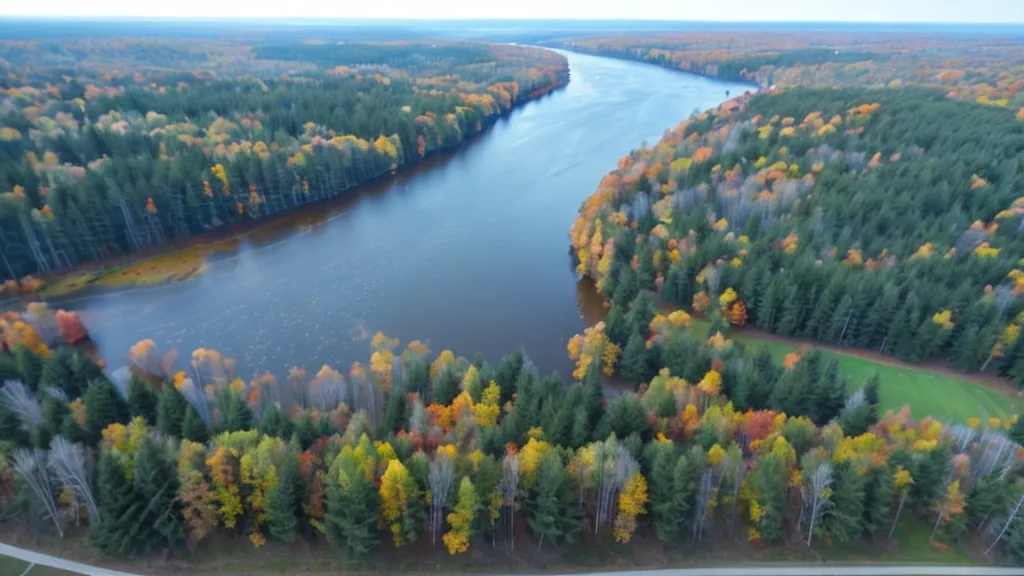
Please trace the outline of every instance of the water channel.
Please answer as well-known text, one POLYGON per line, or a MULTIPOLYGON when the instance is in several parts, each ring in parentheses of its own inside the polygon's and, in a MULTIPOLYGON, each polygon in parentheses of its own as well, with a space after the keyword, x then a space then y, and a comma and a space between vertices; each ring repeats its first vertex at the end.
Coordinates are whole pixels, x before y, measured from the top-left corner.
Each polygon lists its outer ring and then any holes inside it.
POLYGON ((379 331, 405 342, 424 339, 435 353, 447 348, 470 359, 477 351, 493 362, 520 345, 543 373, 569 371, 566 341, 601 315, 601 304, 591 289, 577 282, 568 250, 568 231, 579 206, 620 158, 644 141, 653 142, 692 111, 711 107, 748 87, 631 62, 568 53, 573 80, 564 89, 514 111, 485 134, 448 156, 433 158, 408 171, 328 204, 315 205, 240 239, 234 251, 217 256, 206 273, 188 282, 71 299, 59 305, 80 311, 109 366, 124 364, 131 344, 150 337, 165 351, 176 347, 184 357, 197 347, 215 348, 237 360, 241 377, 268 370, 282 376, 292 364, 315 370, 325 363, 345 371, 353 361, 367 361, 370 335, 379 331))

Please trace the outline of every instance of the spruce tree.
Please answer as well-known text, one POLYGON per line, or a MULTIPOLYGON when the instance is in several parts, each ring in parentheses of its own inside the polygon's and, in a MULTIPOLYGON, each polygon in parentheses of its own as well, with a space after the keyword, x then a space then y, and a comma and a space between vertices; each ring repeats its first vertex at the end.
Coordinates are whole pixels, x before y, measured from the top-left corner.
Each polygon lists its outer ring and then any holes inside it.
POLYGON ((157 411, 157 427, 160 432, 171 437, 180 438, 182 434, 182 425, 188 405, 187 401, 178 390, 169 384, 164 386, 158 398, 157 411))
POLYGON ((630 332, 642 335, 648 334, 651 322, 657 314, 657 306, 652 292, 644 291, 639 293, 629 305, 628 311, 625 317, 630 332))
POLYGON ((138 500, 145 504, 136 524, 140 552, 152 551, 159 546, 169 549, 183 541, 184 532, 181 520, 181 503, 177 500, 178 482, 176 469, 169 460, 164 447, 159 445, 151 437, 146 437, 142 441, 135 456, 135 467, 132 479, 132 490, 138 500))
POLYGON ((859 538, 863 531, 864 509, 864 478, 850 461, 844 461, 833 464, 831 507, 826 511, 822 520, 822 532, 830 538, 846 544, 859 538))
POLYGON ((449 369, 443 371, 437 376, 433 385, 433 392, 431 398, 433 403, 445 405, 450 405, 452 401, 460 392, 460 380, 459 376, 454 369, 449 369))
POLYGON ((43 359, 24 346, 19 344, 13 348, 13 354, 20 379, 28 388, 35 392, 39 390, 43 369, 43 359))
POLYGON ((302 508, 303 497, 303 481, 300 471, 297 453, 287 453, 277 475, 277 482, 267 497, 267 524, 270 534, 279 539, 286 542, 294 542, 300 535, 301 520, 304 516, 302 508))
POLYGON ((634 382, 646 382, 650 376, 647 361, 647 351, 644 340, 638 333, 634 332, 630 337, 626 346, 623 350, 618 366, 620 374, 625 378, 634 382))
POLYGON ((378 519, 380 515, 379 493, 375 485, 366 475, 362 468, 362 463, 357 461, 353 451, 345 450, 336 458, 329 471, 326 495, 326 513, 319 527, 326 536, 329 543, 336 548, 346 548, 352 556, 359 557, 363 556, 375 548, 379 543, 378 519))
POLYGON ((84 397, 86 409, 86 430, 91 444, 98 443, 103 429, 111 423, 128 423, 128 406, 110 381, 105 378, 91 381, 84 397))
POLYGON ((71 364, 73 357, 72 349, 63 346, 56 349, 43 361, 39 387, 52 387, 62 390, 71 399, 81 396, 82 392, 78 387, 71 368, 71 364))
POLYGON ((687 462, 684 456, 677 456, 674 446, 666 443, 655 442, 651 444, 655 450, 649 479, 650 509, 657 537, 664 542, 673 542, 677 540, 683 528, 683 523, 689 514, 688 503, 685 499, 685 491, 680 489, 686 484, 687 470, 687 462))
POLYGON ((890 517, 890 510, 893 500, 893 469, 886 465, 870 467, 864 478, 863 518, 861 523, 864 534, 870 536, 878 533, 885 534, 884 530, 888 527, 886 522, 890 517))
POLYGON ((572 479, 564 465, 558 451, 550 449, 542 455, 537 467, 535 484, 528 493, 526 505, 528 522, 533 532, 539 536, 541 546, 545 539, 555 545, 560 542, 572 543, 580 529, 580 512, 573 499, 572 479))
POLYGON ((282 412, 278 403, 273 402, 265 406, 260 417, 259 430, 266 435, 284 439, 291 438, 294 430, 294 427, 290 419, 282 412))
POLYGON ((90 532, 90 542, 102 555, 114 557, 125 557, 133 555, 139 546, 134 533, 134 527, 145 504, 137 498, 127 477, 122 455, 112 450, 103 450, 100 455, 97 480, 97 501, 99 512, 99 522, 92 526, 90 532))
POLYGON ((133 418, 141 416, 146 420, 147 424, 151 426, 156 425, 157 419, 157 414, 158 396, 150 387, 146 382, 134 374, 132 374, 129 380, 129 393, 128 400, 130 417, 133 418))
POLYGON ((185 415, 181 427, 181 438, 200 443, 205 443, 209 437, 209 431, 193 406, 186 406, 185 411, 185 415))
POLYGON ((622 307, 613 303, 605 319, 605 333, 612 342, 622 347, 626 346, 630 334, 622 307))

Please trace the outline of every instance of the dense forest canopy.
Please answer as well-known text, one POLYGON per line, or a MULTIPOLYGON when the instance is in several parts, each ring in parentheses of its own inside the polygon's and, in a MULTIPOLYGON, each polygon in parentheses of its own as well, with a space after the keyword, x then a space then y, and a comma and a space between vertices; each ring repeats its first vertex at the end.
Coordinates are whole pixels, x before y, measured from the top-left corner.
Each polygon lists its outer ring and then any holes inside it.
POLYGON ((751 81, 763 88, 805 85, 817 87, 896 87, 906 84, 926 85, 942 89, 950 95, 1018 109, 1024 106, 1024 98, 1018 94, 1024 85, 1024 41, 1006 34, 972 35, 945 35, 912 33, 770 32, 748 32, 740 33, 695 31, 684 33, 577 38, 564 41, 566 47, 583 52, 634 59, 692 72, 730 79, 751 81))
POLYGON ((581 540, 592 545, 655 538, 667 545, 711 546, 736 539, 781 547, 786 541, 848 543, 899 538, 906 523, 926 522, 936 546, 977 537, 1012 561, 1024 559, 1024 524, 1018 520, 1024 496, 1020 463, 1024 424, 1015 417, 952 423, 911 419, 909 412, 878 414, 880 384, 874 378, 850 395, 833 362, 817 351, 789 356, 781 367, 764 347, 753 352, 717 333, 706 339, 696 333, 686 312, 658 315, 650 292, 637 295, 621 328, 648 338, 621 351, 603 322, 572 339, 567 349, 576 366, 574 383, 540 375, 520 350, 494 364, 457 357, 448 349, 434 356, 423 342, 400 343, 377 333, 368 364, 355 363, 347 375, 327 365, 314 375, 296 367, 283 376, 264 374, 247 381, 237 376, 234 362, 211 349, 195 350, 184 366, 146 339, 130 349, 130 366, 105 372, 75 345, 88 337, 75 315, 36 304, 0 320, 0 515, 30 533, 60 533, 74 525, 88 525, 91 545, 104 556, 127 557, 187 546, 191 549, 223 545, 213 534, 246 538, 258 549, 269 540, 319 542, 353 558, 425 541, 455 556, 475 547, 513 547, 520 555, 527 534, 541 550, 581 540), (644 379, 640 392, 604 401, 600 377, 619 369, 644 379))
POLYGON ((601 293, 618 307, 625 307, 639 291, 659 289, 663 300, 733 324, 749 323, 769 332, 888 352, 904 360, 946 359, 962 370, 995 370, 1024 384, 1024 341, 1018 337, 1024 321, 1019 295, 1024 291, 1024 180, 1021 175, 1024 123, 1005 108, 949 99, 940 91, 909 87, 902 89, 793 89, 740 98, 684 121, 652 147, 633 151, 584 204, 571 233, 581 273, 594 278, 601 293))
POLYGON ((456 146, 520 103, 568 82, 567 60, 552 51, 529 47, 444 42, 357 44, 313 42, 251 46, 223 41, 189 41, 177 39, 80 39, 0 42, 0 255, 0 281, 107 259, 246 220, 256 219, 334 195, 440 150, 456 146))

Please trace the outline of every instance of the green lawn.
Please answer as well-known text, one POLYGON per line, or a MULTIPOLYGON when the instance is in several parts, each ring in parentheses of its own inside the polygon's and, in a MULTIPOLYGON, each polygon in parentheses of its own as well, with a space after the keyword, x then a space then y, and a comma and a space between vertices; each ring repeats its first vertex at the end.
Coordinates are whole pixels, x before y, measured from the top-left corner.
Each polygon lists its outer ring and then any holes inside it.
MULTIPOLYGON (((908 404, 913 414, 918 417, 929 416, 954 422, 964 422, 971 417, 979 417, 983 420, 993 416, 1002 418, 1021 413, 1023 403, 1021 398, 1006 395, 983 385, 923 368, 917 369, 883 363, 857 356, 826 351, 825 355, 837 358, 841 374, 848 378, 851 389, 855 389, 877 372, 882 380, 881 401, 882 410, 897 410, 908 404)), ((766 345, 780 364, 786 354, 797 350, 798 346, 792 343, 761 339, 735 331, 729 336, 747 345, 766 345)), ((696 334, 704 334, 707 325, 700 319, 695 319, 690 329, 696 334)))

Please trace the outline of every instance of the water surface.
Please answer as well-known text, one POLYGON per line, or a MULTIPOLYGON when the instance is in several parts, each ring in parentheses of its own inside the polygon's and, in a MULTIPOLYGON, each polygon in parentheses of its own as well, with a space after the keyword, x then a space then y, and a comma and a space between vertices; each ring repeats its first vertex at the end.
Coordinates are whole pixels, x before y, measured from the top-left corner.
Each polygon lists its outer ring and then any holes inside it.
POLYGON ((130 345, 150 337, 165 351, 176 347, 183 355, 198 347, 212 347, 237 360, 242 377, 266 370, 281 374, 292 364, 315 370, 325 363, 342 369, 369 356, 369 336, 379 330, 402 341, 424 339, 436 353, 445 348, 471 358, 477 351, 492 361, 521 345, 542 372, 567 371, 566 342, 599 314, 601 305, 591 290, 577 283, 568 252, 568 231, 579 206, 619 158, 645 141, 654 143, 665 130, 696 110, 711 107, 748 88, 642 64, 568 53, 573 80, 565 89, 516 110, 486 133, 449 156, 428 161, 411 170, 332 203, 316 205, 241 239, 235 252, 218 257, 207 272, 191 282, 80 298, 60 304, 80 311, 110 366, 124 364, 130 345))

